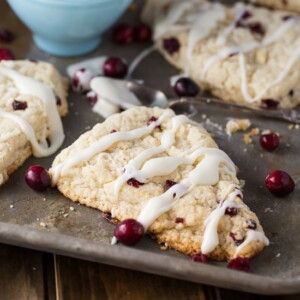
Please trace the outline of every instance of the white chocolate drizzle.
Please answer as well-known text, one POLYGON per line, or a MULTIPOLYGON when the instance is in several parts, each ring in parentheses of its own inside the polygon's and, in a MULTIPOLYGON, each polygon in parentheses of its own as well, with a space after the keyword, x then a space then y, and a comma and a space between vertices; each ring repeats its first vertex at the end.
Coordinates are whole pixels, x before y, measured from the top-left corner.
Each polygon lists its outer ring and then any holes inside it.
POLYGON ((48 120, 49 131, 50 148, 44 142, 39 143, 36 138, 35 133, 31 125, 23 118, 14 113, 7 112, 0 108, 0 117, 8 118, 17 123, 32 145, 33 155, 37 157, 41 157, 48 156, 57 151, 64 141, 64 135, 62 123, 57 108, 55 96, 51 88, 47 85, 32 78, 23 75, 9 68, 0 67, 0 73, 12 79, 14 82, 18 90, 23 94, 36 96, 43 102, 48 120))
POLYGON ((66 170, 82 162, 85 162, 92 158, 95 155, 106 150, 114 144, 121 141, 127 141, 137 139, 150 133, 166 119, 174 116, 174 111, 168 110, 161 115, 157 121, 151 123, 146 127, 136 129, 126 132, 117 132, 104 136, 98 141, 94 143, 88 147, 79 152, 74 156, 69 158, 52 168, 52 184, 55 185, 60 175, 66 170))

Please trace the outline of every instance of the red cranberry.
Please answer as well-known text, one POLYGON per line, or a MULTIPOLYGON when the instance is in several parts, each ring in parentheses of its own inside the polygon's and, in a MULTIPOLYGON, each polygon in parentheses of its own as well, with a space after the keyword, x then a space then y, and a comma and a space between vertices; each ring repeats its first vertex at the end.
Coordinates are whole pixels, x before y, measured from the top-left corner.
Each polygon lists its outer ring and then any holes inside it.
POLYGON ((3 60, 14 60, 15 58, 15 56, 11 50, 6 48, 0 48, 0 61, 3 60))
POLYGON ((98 100, 98 96, 97 95, 94 91, 89 91, 91 92, 88 92, 86 96, 89 103, 90 107, 94 107, 98 100))
POLYGON ((279 138, 277 134, 273 133, 267 133, 269 134, 264 134, 260 136, 260 144, 262 147, 263 148, 268 151, 274 151, 277 147, 278 149, 279 143, 279 138))
POLYGON ((2 28, 0 28, 0 41, 6 43, 8 43, 14 40, 14 34, 9 30, 2 28))
POLYGON ((199 88, 197 84, 192 80, 189 78, 183 77, 179 79, 178 79, 175 84, 174 86, 174 90, 176 94, 180 97, 192 97, 196 96, 199 92, 199 88))
POLYGON ((237 209, 238 208, 232 207, 227 207, 225 211, 225 214, 232 216, 236 216, 238 212, 237 209))
POLYGON ((247 25, 247 26, 251 32, 251 33, 256 34, 263 36, 265 34, 265 30, 262 25, 262 24, 258 22, 253 22, 255 23, 251 23, 247 25))
POLYGON ((16 110, 25 110, 27 107, 27 102, 23 101, 25 102, 22 101, 14 100, 12 104, 13 109, 16 110))
POLYGON ((170 180, 166 180, 165 185, 166 190, 170 188, 177 183, 175 182, 170 180))
POLYGON ((145 184, 138 181, 134 178, 132 178, 128 180, 127 183, 129 185, 134 187, 135 188, 139 188, 141 184, 142 185, 145 184))
POLYGON ((144 228, 142 224, 137 221, 133 219, 127 219, 117 224, 114 231, 114 234, 118 241, 126 245, 133 245, 140 241, 144 234, 144 228))
POLYGON ((182 223, 184 223, 184 218, 178 217, 175 219, 175 223, 177 224, 182 223))
POLYGON ((275 109, 279 106, 279 102, 273 99, 263 99, 261 102, 261 107, 267 109, 275 109))
POLYGON ((49 174, 47 170, 41 166, 37 165, 36 165, 29 167, 25 174, 25 180, 29 187, 37 191, 42 192, 47 189, 50 185, 51 184, 51 180, 49 174))
POLYGON ((139 42, 146 42, 151 40, 152 35, 152 31, 150 27, 147 25, 142 23, 138 25, 134 28, 134 39, 139 42))
POLYGON ((90 81, 91 81, 93 77, 93 73, 91 70, 84 68, 80 68, 82 69, 77 70, 73 76, 72 79, 72 84, 73 90, 77 92, 81 92, 89 90, 90 86, 90 81))
POLYGON ((281 197, 285 196, 289 194, 293 191, 295 187, 295 183, 294 181, 289 174, 284 171, 280 170, 275 170, 277 171, 272 172, 267 176, 265 180, 265 184, 271 193, 275 195, 276 196, 281 197))
POLYGON ((254 230, 257 228, 257 224, 255 220, 251 219, 248 219, 246 222, 248 228, 254 230))
POLYGON ((127 65, 122 59, 114 57, 109 57, 105 62, 103 66, 103 72, 105 76, 115 78, 120 78, 120 79, 124 78, 127 73, 127 69, 128 69, 127 65))
POLYGON ((232 260, 231 260, 227 266, 228 268, 237 270, 239 271, 250 272, 250 259, 245 257, 237 257, 232 260))
POLYGON ((191 259, 195 262, 208 263, 209 260, 207 255, 200 253, 196 254, 195 254, 191 256, 191 259))
POLYGON ((113 34, 112 32, 113 37, 113 41, 119 44, 128 44, 132 42, 133 40, 134 35, 134 31, 132 27, 130 25, 122 23, 123 24, 119 24, 113 28, 113 34))
POLYGON ((61 106, 62 104, 61 98, 57 95, 55 97, 56 101, 56 105, 61 106))
POLYGON ((107 212, 103 212, 102 211, 101 216, 108 221, 111 221, 112 217, 111 218, 111 213, 107 212))
POLYGON ((240 239, 236 239, 236 237, 234 233, 232 232, 230 232, 230 236, 234 241, 237 246, 241 245, 244 241, 246 239, 243 238, 239 240, 240 239))
POLYGON ((165 39, 163 41, 163 48, 171 55, 172 55, 177 52, 180 48, 180 44, 178 40, 176 38, 172 37, 171 38, 165 39))

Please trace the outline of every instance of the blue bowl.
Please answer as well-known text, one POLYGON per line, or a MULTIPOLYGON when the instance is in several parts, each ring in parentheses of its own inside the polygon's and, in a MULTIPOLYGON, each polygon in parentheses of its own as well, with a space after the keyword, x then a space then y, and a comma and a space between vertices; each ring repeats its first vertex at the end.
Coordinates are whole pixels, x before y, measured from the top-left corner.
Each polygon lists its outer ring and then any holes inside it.
POLYGON ((85 54, 95 49, 101 41, 101 35, 117 20, 130 4, 131 0, 7 0, 10 5, 19 18, 32 30, 34 41, 39 48, 54 55, 63 56, 76 56, 85 54))

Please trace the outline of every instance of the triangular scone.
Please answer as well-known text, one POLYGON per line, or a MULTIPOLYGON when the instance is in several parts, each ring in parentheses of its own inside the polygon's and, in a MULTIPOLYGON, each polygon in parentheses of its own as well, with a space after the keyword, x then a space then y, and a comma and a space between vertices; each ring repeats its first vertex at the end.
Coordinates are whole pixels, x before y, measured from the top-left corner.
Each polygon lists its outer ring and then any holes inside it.
MULTIPOLYGON (((159 9, 153 25, 154 40, 158 48, 169 62, 181 70, 184 76, 192 78, 204 89, 226 101, 241 103, 246 105, 291 108, 300 104, 300 87, 298 83, 300 79, 300 22, 298 17, 283 11, 275 11, 241 3, 237 3, 233 6, 226 6, 219 3, 184 1, 170 1, 169 7, 159 9)), ((149 19, 153 22, 153 15, 149 19)), ((144 17, 147 21, 147 13, 144 17)))
POLYGON ((218 149, 216 143, 203 127, 182 115, 176 116, 172 110, 155 108, 138 107, 113 115, 82 136, 57 156, 50 170, 52 181, 64 195, 70 199, 112 214, 118 220, 134 218, 141 222, 150 234, 155 235, 159 242, 164 242, 176 250, 189 254, 201 252, 216 260, 231 259, 238 255, 250 257, 261 251, 268 242, 256 216, 243 202, 234 164, 224 152, 218 149))
POLYGON ((60 117, 66 115, 68 111, 67 100, 67 85, 66 81, 50 63, 43 62, 24 60, 18 61, 1 61, 0 64, 0 170, 0 185, 7 181, 9 175, 15 171, 27 158, 33 154, 39 157, 49 155, 55 152, 62 143, 64 137, 62 125, 60 117), (53 144, 48 146, 48 141, 53 144))

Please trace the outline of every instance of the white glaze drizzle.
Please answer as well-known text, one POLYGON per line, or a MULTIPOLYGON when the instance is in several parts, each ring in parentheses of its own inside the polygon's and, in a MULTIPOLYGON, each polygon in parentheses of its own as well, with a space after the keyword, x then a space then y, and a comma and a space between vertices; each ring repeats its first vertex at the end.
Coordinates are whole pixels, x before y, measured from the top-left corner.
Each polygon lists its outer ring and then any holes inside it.
POLYGON ((161 115, 157 121, 151 123, 146 127, 136 129, 126 132, 116 132, 112 134, 106 135, 101 138, 96 142, 92 144, 87 148, 84 149, 73 156, 60 163, 52 168, 52 184, 55 185, 61 173, 70 168, 82 162, 86 162, 95 155, 106 150, 114 144, 120 141, 127 141, 139 138, 148 134, 152 132, 154 128, 158 126, 166 119, 174 116, 174 111, 168 110, 161 115))
POLYGON ((49 131, 49 139, 51 143, 51 147, 47 147, 43 142, 39 143, 36 138, 35 133, 31 125, 26 120, 14 113, 7 112, 0 108, 0 117, 8 118, 17 123, 32 145, 33 155, 37 157, 42 157, 52 155, 61 146, 64 140, 64 135, 62 123, 57 108, 55 96, 52 90, 49 86, 34 79, 23 75, 9 68, 0 67, 0 73, 12 79, 20 93, 28 95, 34 95, 43 101, 48 121, 49 131))
POLYGON ((107 56, 101 56, 97 57, 89 59, 72 64, 67 67, 67 73, 70 78, 72 78, 75 73, 80 69, 85 68, 91 70, 94 74, 95 75, 102 75, 103 73, 103 65, 105 61, 107 58, 107 56))
POLYGON ((247 232, 246 239, 242 242, 244 243, 240 244, 236 249, 235 256, 236 258, 238 255, 242 250, 245 247, 249 244, 254 241, 261 241, 267 246, 269 245, 269 241, 268 239, 263 232, 258 231, 254 230, 248 230, 247 232))
MULTIPOLYGON (((155 147, 145 150, 133 159, 129 161, 125 167, 124 166, 125 171, 123 175, 117 178, 114 184, 114 192, 117 197, 119 192, 123 184, 125 184, 128 179, 134 178, 141 182, 146 182, 145 177, 147 177, 145 171, 146 165, 140 172, 139 170, 146 160, 147 160, 154 156, 163 152, 174 144, 175 140, 175 134, 179 126, 183 125, 183 124, 192 122, 185 116, 183 115, 179 115, 172 118, 172 129, 162 134, 161 141, 161 146, 155 147)), ((160 169, 162 169, 160 164, 160 169)))

